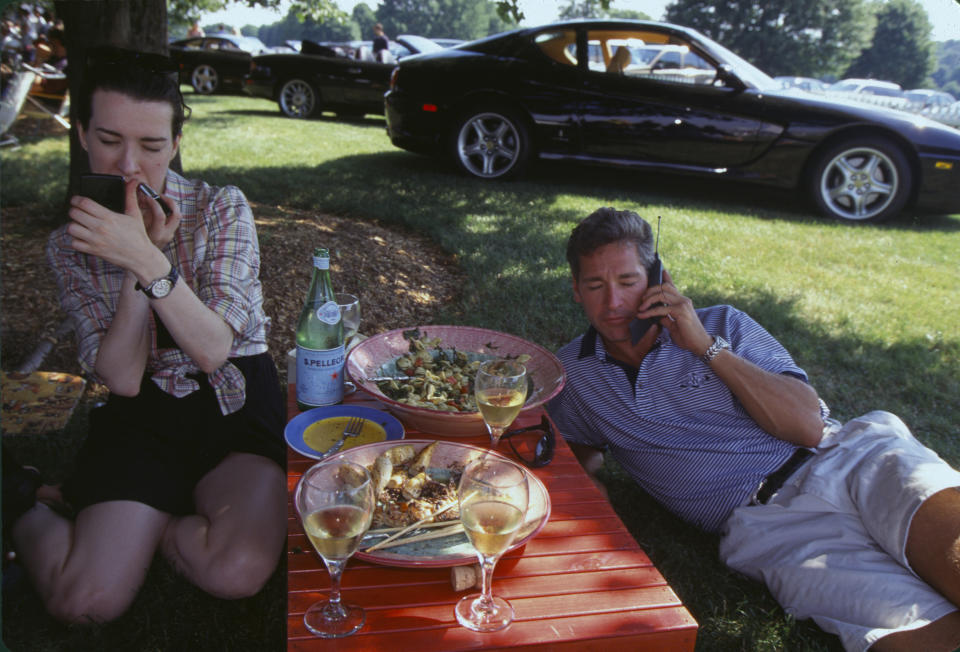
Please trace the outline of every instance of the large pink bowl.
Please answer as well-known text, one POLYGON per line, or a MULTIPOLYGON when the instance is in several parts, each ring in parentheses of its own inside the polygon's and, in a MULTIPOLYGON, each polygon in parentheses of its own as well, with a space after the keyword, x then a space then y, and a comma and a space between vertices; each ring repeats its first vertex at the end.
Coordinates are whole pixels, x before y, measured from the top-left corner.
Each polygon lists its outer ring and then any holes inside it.
MULTIPOLYGON (((448 412, 406 405, 384 395, 373 381, 367 379, 379 375, 382 366, 409 351, 409 341, 402 334, 414 328, 403 328, 375 335, 359 343, 349 354, 346 365, 349 376, 359 389, 381 401, 409 428, 429 433, 451 436, 472 436, 486 434, 486 429, 479 412, 448 412)), ((455 348, 463 352, 485 354, 492 357, 513 356, 526 353, 532 357, 524 365, 533 380, 533 389, 522 411, 538 407, 558 394, 565 382, 565 375, 560 361, 548 349, 510 334, 475 327, 442 325, 417 326, 422 337, 440 337, 442 349, 455 348)))

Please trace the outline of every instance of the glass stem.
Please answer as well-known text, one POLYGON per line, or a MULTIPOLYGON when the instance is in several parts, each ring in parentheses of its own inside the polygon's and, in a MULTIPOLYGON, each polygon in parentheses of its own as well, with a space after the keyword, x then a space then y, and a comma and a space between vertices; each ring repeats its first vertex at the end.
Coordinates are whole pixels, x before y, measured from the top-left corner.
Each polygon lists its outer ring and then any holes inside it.
POLYGON ((480 555, 482 577, 481 594, 480 603, 485 606, 492 605, 492 579, 498 556, 490 556, 480 555))
POLYGON ((326 565, 330 576, 331 584, 329 602, 329 609, 339 614, 346 615, 341 603, 341 579, 344 568, 346 564, 346 560, 330 560, 324 559, 326 565))
POLYGON ((488 430, 490 435, 491 441, 491 448, 495 449, 498 447, 500 438, 505 430, 505 428, 499 428, 488 426, 488 430))

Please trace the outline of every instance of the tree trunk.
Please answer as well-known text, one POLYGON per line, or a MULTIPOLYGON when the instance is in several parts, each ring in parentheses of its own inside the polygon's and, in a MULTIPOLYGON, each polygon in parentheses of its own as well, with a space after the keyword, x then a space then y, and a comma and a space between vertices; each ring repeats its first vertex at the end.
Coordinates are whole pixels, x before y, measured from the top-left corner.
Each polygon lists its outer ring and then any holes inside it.
MULTIPOLYGON (((56 15, 64 20, 65 45, 68 55, 67 73, 71 98, 78 98, 88 49, 95 46, 108 45, 147 52, 167 54, 167 19, 166 2, 162 0, 56 0, 55 5, 56 15)), ((71 100, 70 119, 70 177, 67 198, 76 193, 80 175, 89 171, 88 157, 81 146, 77 135, 78 123, 76 113, 76 102, 71 100)), ((175 170, 180 171, 179 153, 170 166, 175 170)))

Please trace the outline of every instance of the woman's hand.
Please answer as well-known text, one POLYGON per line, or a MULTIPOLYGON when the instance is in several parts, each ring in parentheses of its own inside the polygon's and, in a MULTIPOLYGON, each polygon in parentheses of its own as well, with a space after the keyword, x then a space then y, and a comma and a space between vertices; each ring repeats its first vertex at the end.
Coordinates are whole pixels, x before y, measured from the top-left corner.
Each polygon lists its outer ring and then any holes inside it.
POLYGON ((135 179, 128 179, 125 184, 125 213, 114 213, 91 199, 80 196, 71 197, 69 213, 72 222, 66 229, 72 240, 71 245, 75 250, 101 258, 129 271, 137 272, 137 266, 150 259, 157 258, 156 254, 172 240, 182 216, 169 198, 163 198, 173 209, 171 216, 167 217, 160 206, 149 198, 144 198, 145 210, 141 210, 137 187, 139 182, 135 179))
POLYGON ((175 202, 171 198, 161 195, 156 201, 141 193, 137 193, 137 201, 142 214, 146 233, 155 246, 162 250, 173 238, 182 218, 181 214, 175 202), (171 212, 169 216, 166 215, 160 202, 170 208, 171 212))

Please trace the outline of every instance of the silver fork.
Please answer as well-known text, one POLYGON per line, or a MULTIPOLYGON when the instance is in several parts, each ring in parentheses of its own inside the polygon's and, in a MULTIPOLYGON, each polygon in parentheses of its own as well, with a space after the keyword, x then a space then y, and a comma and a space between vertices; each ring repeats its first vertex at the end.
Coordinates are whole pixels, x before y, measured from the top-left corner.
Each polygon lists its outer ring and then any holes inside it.
POLYGON ((362 417, 352 416, 349 419, 339 440, 330 447, 324 454, 324 456, 333 454, 340 450, 348 437, 357 437, 361 432, 365 421, 362 417))

